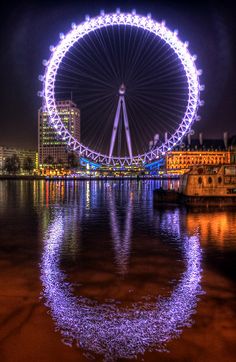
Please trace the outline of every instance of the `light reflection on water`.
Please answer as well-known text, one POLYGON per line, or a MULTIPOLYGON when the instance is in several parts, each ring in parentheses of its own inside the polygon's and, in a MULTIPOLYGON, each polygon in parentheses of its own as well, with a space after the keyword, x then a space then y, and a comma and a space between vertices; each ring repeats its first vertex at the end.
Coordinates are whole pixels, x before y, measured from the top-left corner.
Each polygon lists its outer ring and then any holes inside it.
MULTIPOLYGON (((84 349, 76 347, 76 342, 85 332, 81 329, 70 329, 73 318, 79 318, 77 308, 86 306, 96 314, 87 315, 89 328, 95 327, 91 323, 96 317, 107 326, 109 322, 109 311, 113 307, 117 318, 126 323, 124 318, 129 317, 127 326, 131 328, 132 320, 143 322, 142 316, 156 320, 157 336, 149 338, 149 333, 153 326, 151 322, 146 339, 139 330, 131 339, 132 355, 142 350, 167 348, 169 353, 152 352, 138 355, 138 361, 205 361, 235 361, 236 301, 235 294, 236 232, 236 209, 214 210, 188 210, 184 208, 166 208, 154 209, 152 203, 152 190, 160 186, 160 182, 78 182, 8 181, 1 180, 0 185, 0 259, 1 276, 0 315, 1 355, 6 362, 36 360, 51 362, 52 357, 58 361, 83 361, 88 359, 87 349, 91 351, 92 346, 84 345, 84 349), (205 293, 190 312, 174 323, 167 311, 172 305, 173 297, 188 291, 187 275, 191 260, 189 240, 195 244, 203 270, 200 283, 205 293), (53 298, 48 300, 48 308, 44 304, 48 295, 39 301, 42 284, 39 274, 48 276, 49 270, 57 272, 51 275, 52 292, 56 286, 70 306, 73 299, 71 321, 65 312, 64 320, 56 319, 53 308, 53 298), (57 223, 62 233, 53 239, 50 232, 57 223), (56 269, 41 269, 48 258, 49 266, 56 269), (61 343, 62 339, 69 344, 74 340, 72 349, 61 343), (191 324, 191 317, 195 323, 189 328, 184 328, 184 323, 191 324), (98 316, 98 310, 105 305, 105 311, 98 316), (157 313, 161 311, 165 306, 161 321, 157 313), (166 324, 162 324, 168 315, 170 321, 166 324), (50 264, 55 255, 55 265, 50 264), (59 277, 59 284, 52 283, 59 277), (55 334, 53 326, 59 329, 55 334), (176 341, 171 338, 180 335, 176 341), (190 315, 195 309, 196 315, 190 315), (136 317, 135 310, 140 314, 136 317)), ((109 359, 109 346, 116 347, 108 341, 102 348, 103 356, 98 356, 102 341, 99 329, 99 339, 93 354, 96 360, 109 359)), ((131 352, 122 330, 120 342, 114 352, 115 357, 131 352)), ((45 292, 48 280, 44 280, 45 292)), ((97 324, 98 329, 103 325, 97 324)))
MULTIPOLYGON (((65 343, 70 345, 74 343, 85 350, 97 354, 103 354, 105 361, 120 358, 131 358, 148 350, 156 350, 160 351, 166 348, 167 342, 180 335, 183 328, 191 325, 191 317, 195 311, 199 295, 203 293, 200 285, 201 279, 201 250, 198 230, 194 229, 190 235, 184 226, 185 214, 179 208, 154 212, 152 204, 152 185, 148 183, 95 183, 83 184, 79 194, 77 189, 68 188, 62 192, 69 192, 64 204, 55 204, 48 202, 49 212, 49 222, 44 235, 44 247, 40 266, 45 302, 65 343), (168 295, 153 294, 152 299, 145 301, 145 297, 130 304, 120 305, 118 300, 100 301, 81 294, 75 294, 67 273, 61 265, 61 260, 66 252, 75 256, 79 252, 79 244, 85 233, 94 239, 98 238, 95 229, 93 234, 88 226, 93 225, 101 223, 101 232, 105 240, 111 238, 114 252, 114 262, 116 266, 116 274, 124 278, 128 277, 133 257, 132 253, 137 243, 141 246, 141 254, 143 253, 142 267, 145 268, 145 245, 150 246, 147 241, 150 230, 155 234, 153 238, 169 240, 170 244, 179 250, 184 266, 184 270, 177 279, 168 295), (65 246, 72 234, 73 243, 72 252, 66 251, 65 246)), ((175 263, 170 257, 167 263, 175 263)))

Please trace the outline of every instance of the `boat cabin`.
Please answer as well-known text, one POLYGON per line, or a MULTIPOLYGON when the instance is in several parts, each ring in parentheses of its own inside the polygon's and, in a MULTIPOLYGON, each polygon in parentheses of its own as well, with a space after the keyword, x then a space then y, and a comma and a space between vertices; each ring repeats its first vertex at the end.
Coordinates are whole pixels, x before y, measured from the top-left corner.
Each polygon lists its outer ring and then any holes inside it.
POLYGON ((215 166, 196 166, 189 171, 181 177, 180 182, 179 192, 184 195, 189 196, 220 196, 229 197, 236 196, 236 165, 219 165, 215 166))

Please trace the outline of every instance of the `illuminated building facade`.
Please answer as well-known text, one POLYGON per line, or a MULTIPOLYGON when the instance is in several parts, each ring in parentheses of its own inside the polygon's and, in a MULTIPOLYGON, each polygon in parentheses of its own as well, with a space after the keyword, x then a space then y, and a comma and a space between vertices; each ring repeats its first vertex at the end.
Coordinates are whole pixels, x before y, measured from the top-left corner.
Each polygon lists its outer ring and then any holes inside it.
POLYGON ((236 136, 232 137, 230 144, 230 149, 231 159, 231 163, 236 164, 236 136))
POLYGON ((21 167, 21 171, 23 171, 23 166, 25 159, 30 158, 32 159, 34 167, 36 170, 38 167, 38 153, 34 150, 30 150, 18 148, 14 147, 0 146, 0 172, 2 173, 4 169, 6 159, 12 157, 13 155, 17 155, 18 159, 19 157, 21 167))
POLYGON ((166 158, 166 167, 167 173, 178 174, 182 174, 188 171, 192 167, 198 165, 213 165, 228 164, 232 162, 232 157, 227 136, 227 132, 225 132, 222 139, 216 140, 203 139, 202 133, 199 134, 199 139, 195 139, 191 140, 189 136, 185 144, 183 144, 181 148, 173 150, 167 153, 166 158))
POLYGON ((198 150, 200 151, 190 150, 182 150, 180 151, 173 151, 168 153, 166 157, 166 168, 169 173, 176 173, 181 174, 189 170, 192 166, 199 165, 204 165, 225 164, 230 163, 230 151, 206 151, 198 150))
MULTIPOLYGON (((66 165, 68 162, 68 152, 66 142, 59 139, 57 134, 55 130, 51 127, 49 125, 47 112, 45 112, 43 107, 41 107, 38 112, 38 145, 39 163, 39 167, 47 166, 52 164, 57 165, 66 165)), ((58 112, 63 123, 73 137, 80 141, 80 111, 77 106, 73 101, 69 100, 65 100, 56 102, 58 112)))

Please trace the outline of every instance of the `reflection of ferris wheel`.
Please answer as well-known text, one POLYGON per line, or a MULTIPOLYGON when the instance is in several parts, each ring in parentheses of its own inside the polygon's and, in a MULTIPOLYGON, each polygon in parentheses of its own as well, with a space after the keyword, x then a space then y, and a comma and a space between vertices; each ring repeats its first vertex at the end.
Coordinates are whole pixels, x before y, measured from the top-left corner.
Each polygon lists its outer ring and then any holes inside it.
MULTIPOLYGON (((78 25, 72 23, 72 30, 66 35, 60 34, 61 42, 55 47, 51 46, 52 55, 48 61, 43 61, 46 68, 44 76, 39 76, 44 84, 44 88, 40 95, 44 96, 46 109, 49 115, 51 125, 56 131, 59 137, 65 141, 70 149, 75 151, 79 156, 89 158, 95 162, 107 165, 114 165, 127 166, 144 164, 157 159, 181 142, 184 135, 191 131, 191 126, 196 119, 198 106, 202 104, 199 94, 203 87, 199 85, 199 76, 201 72, 195 66, 196 57, 191 55, 187 48, 188 42, 182 43, 177 36, 177 31, 172 32, 166 27, 164 22, 158 23, 149 17, 141 16, 134 13, 121 13, 118 9, 117 13, 106 14, 102 11, 100 16, 93 18, 86 17, 86 21, 78 25), (132 130, 129 115, 132 119, 132 98, 128 93, 128 86, 125 79, 120 79, 116 93, 116 98, 113 97, 113 108, 115 103, 116 110, 111 121, 110 136, 109 151, 104 152, 86 143, 82 143, 73 137, 60 118, 56 103, 56 87, 62 76, 63 62, 69 58, 66 70, 66 83, 67 87, 74 84, 73 75, 72 67, 75 57, 80 58, 72 52, 76 44, 84 43, 84 47, 94 43, 94 39, 91 39, 92 34, 98 34, 100 43, 103 47, 105 42, 111 41, 107 36, 109 28, 113 34, 113 41, 124 37, 125 32, 129 32, 129 45, 125 43, 121 44, 121 48, 129 47, 131 43, 136 41, 137 35, 130 33, 134 30, 145 32, 142 39, 143 49, 148 48, 147 42, 158 43, 163 50, 153 62, 157 69, 164 72, 164 76, 159 74, 157 80, 164 91, 166 98, 155 100, 149 105, 146 100, 152 96, 150 92, 146 92, 138 105, 137 113, 143 118, 152 107, 161 121, 166 115, 166 122, 172 123, 162 142, 157 135, 155 144, 148 150, 133 150, 133 143, 138 133, 144 138, 145 129, 138 125, 136 133, 132 130), (114 147, 121 133, 125 134, 127 155, 118 154, 114 156, 114 147), (174 85, 169 83, 164 87, 161 82, 170 79, 174 74, 174 85), (169 102, 173 101, 172 109, 167 109, 167 98, 169 102), (170 64, 169 73, 162 67, 170 64), (160 63, 159 58, 163 57, 163 53, 167 57, 160 63), (158 113, 159 109, 163 110, 163 117, 158 113), (141 113, 141 108, 145 109, 142 117, 141 113), (115 30, 119 31, 118 35, 114 35, 115 30), (182 114, 178 109, 182 105, 182 114), (180 83, 184 92, 179 88, 180 83), (176 69, 176 63, 178 67, 178 73, 176 69), (156 112, 158 103, 160 106, 156 112), (120 130, 123 124, 123 131, 120 130), (105 35, 100 32, 105 31, 105 35)), ((115 61, 118 55, 114 54, 110 61, 115 61)), ((149 60, 153 56, 150 51, 149 60)), ((122 53, 119 57, 123 56, 128 53, 122 53)), ((155 69, 149 64, 150 70, 155 69)), ((142 53, 140 57, 135 60, 142 59, 142 53)), ((126 77, 123 71, 122 77, 126 77)), ((149 85, 153 81, 149 79, 149 85)), ((107 98, 103 96, 105 103, 107 98)), ((145 127, 148 122, 144 121, 145 127)), ((152 52, 156 58, 156 53, 152 52)))

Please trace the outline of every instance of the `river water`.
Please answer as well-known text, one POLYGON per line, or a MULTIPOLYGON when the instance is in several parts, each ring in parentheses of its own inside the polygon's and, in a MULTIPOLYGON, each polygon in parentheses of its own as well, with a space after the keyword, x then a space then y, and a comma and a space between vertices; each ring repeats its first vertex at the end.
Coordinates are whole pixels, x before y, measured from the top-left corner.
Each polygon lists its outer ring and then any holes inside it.
POLYGON ((143 361, 236 361, 236 210, 188 210, 184 207, 154 208, 152 191, 158 187, 178 187, 176 181, 162 184, 158 181, 54 181, 0 181, 0 362, 44 361, 112 361, 129 359, 143 361))

